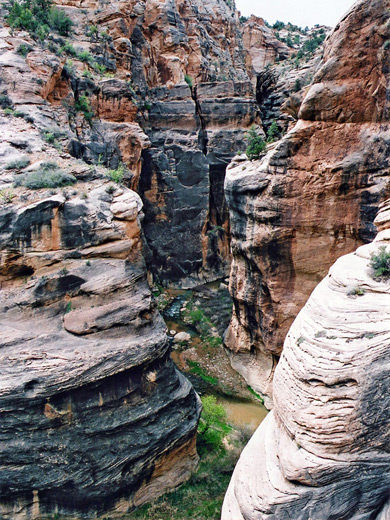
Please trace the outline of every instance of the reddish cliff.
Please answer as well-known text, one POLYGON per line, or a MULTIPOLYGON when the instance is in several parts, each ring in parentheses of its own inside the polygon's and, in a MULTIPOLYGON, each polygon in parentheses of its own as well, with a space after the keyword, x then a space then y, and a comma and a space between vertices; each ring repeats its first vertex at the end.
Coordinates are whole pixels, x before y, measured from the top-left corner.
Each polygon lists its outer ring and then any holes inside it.
POLYGON ((288 328, 315 286, 336 259, 374 237, 373 221, 378 205, 389 193, 388 175, 390 146, 389 133, 388 91, 389 51, 387 43, 389 36, 389 12, 385 0, 366 0, 358 3, 336 28, 326 43, 323 63, 303 103, 296 126, 262 161, 233 163, 228 170, 226 190, 231 215, 233 263, 231 274, 231 289, 234 300, 234 314, 226 340, 233 364, 256 390, 270 397, 273 374, 288 328))

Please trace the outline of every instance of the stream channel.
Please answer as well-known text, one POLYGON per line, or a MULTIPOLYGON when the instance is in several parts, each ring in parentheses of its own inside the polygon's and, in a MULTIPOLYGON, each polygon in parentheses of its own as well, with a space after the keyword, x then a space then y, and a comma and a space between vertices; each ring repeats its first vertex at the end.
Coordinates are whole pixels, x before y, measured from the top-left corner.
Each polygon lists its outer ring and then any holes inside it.
POLYGON ((226 284, 215 282, 190 290, 168 289, 160 296, 160 300, 165 298, 160 308, 168 329, 168 334, 171 339, 172 347, 171 356, 176 365, 186 376, 200 395, 214 395, 218 403, 223 405, 227 413, 227 419, 233 427, 246 429, 253 433, 269 412, 254 395, 240 375, 232 369, 222 343, 222 337, 231 317, 232 302, 226 284), (174 343, 174 336, 180 332, 185 332, 192 337, 186 342, 174 343))

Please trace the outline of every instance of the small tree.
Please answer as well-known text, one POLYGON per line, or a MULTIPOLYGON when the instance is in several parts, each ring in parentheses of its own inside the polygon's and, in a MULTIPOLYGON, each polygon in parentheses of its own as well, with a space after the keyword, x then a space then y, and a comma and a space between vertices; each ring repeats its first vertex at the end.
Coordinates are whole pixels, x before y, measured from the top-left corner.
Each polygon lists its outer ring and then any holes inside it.
POLYGON ((390 278, 390 251, 387 250, 385 246, 380 246, 377 254, 372 254, 370 258, 370 266, 373 271, 373 278, 377 279, 384 278, 390 278))
POLYGON ((278 126, 276 121, 274 120, 270 126, 267 132, 267 143, 271 143, 277 140, 278 140, 280 134, 278 126))
POLYGON ((246 154, 249 160, 254 160, 259 158, 261 154, 266 148, 266 144, 262 136, 258 132, 255 125, 252 125, 248 132, 246 136, 248 143, 247 149, 246 150, 246 154))

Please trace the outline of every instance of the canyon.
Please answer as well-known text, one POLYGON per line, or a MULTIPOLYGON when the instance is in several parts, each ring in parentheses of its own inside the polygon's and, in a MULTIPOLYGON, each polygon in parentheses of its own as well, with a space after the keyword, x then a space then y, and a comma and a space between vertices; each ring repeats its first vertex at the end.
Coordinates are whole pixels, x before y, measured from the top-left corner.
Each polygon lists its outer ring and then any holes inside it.
POLYGON ((171 342, 154 293, 163 295, 165 288, 193 289, 229 276, 234 315, 224 336, 224 347, 233 367, 271 412, 244 451, 233 476, 223 509, 223 520, 266 518, 388 518, 385 422, 386 359, 388 283, 370 276, 369 256, 388 240, 389 152, 388 95, 390 16, 385 0, 359 0, 321 45, 329 28, 319 26, 308 31, 284 23, 278 31, 256 15, 242 20, 233 2, 222 0, 121 0, 117 2, 58 0, 55 5, 71 23, 71 29, 48 28, 45 38, 25 26, 10 26, 9 8, 1 5, 0 48, 0 320, 2 328, 0 366, 0 517, 6 520, 37 520, 41 518, 124 518, 137 508, 185 482, 198 466, 196 439, 201 407, 198 395, 170 358, 171 342), (269 141, 260 159, 249 161, 245 154, 250 127, 269 141))

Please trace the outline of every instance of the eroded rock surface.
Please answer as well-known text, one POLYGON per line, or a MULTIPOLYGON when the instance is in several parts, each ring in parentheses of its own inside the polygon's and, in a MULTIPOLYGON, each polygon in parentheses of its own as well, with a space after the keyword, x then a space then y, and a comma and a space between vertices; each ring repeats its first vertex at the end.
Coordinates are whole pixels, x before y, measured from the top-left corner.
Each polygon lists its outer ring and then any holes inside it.
MULTIPOLYGON (((29 190, 22 187, 2 192, 0 211, 0 327, 0 423, 0 517, 9 520, 26 520, 57 515, 68 518, 92 518, 117 517, 173 488, 187 479, 197 463, 195 440, 200 407, 199 400, 190 384, 175 368, 170 359, 165 325, 151 297, 142 250, 140 221, 142 205, 140 197, 129 189, 116 187, 100 173, 58 155, 53 157, 76 176, 78 181, 73 187, 60 190, 29 190)), ((39 136, 32 134, 29 140, 41 151, 28 154, 32 162, 30 175, 48 155, 39 136)))
POLYGON ((233 162, 228 171, 225 187, 231 216, 233 263, 231 273, 231 290, 234 300, 234 314, 226 340, 233 364, 256 391, 271 397, 273 373, 288 329, 314 288, 337 258, 374 238, 373 220, 379 204, 389 196, 388 174, 390 143, 390 129, 388 113, 388 75, 389 51, 386 42, 389 37, 389 12, 387 2, 380 0, 365 0, 357 3, 335 29, 326 43, 323 63, 301 107, 298 123, 269 153, 261 162, 233 162))
POLYGON ((333 266, 326 277, 318 286, 294 322, 286 338, 281 359, 275 372, 274 385, 275 407, 259 428, 245 449, 235 470, 225 501, 222 516, 223 520, 295 519, 299 520, 316 519, 327 520, 334 519, 385 520, 389 518, 390 506, 388 494, 390 467, 388 455, 390 444, 388 428, 389 414, 389 395, 390 283, 389 278, 376 279, 370 264, 371 256, 384 247, 390 254, 390 201, 382 209, 376 221, 380 232, 373 243, 360 247, 356 252, 342 257, 333 266))
POLYGON ((67 152, 90 163, 99 164, 115 169, 122 164, 126 166, 125 179, 128 186, 140 193, 145 205, 144 233, 154 257, 147 265, 161 281, 193 284, 227 275, 230 263, 229 245, 230 235, 228 215, 223 189, 226 166, 237 151, 246 149, 245 134, 250 125, 261 123, 253 89, 247 73, 243 40, 237 11, 223 0, 197 1, 127 0, 110 4, 69 1, 57 3, 74 22, 72 35, 63 39, 50 35, 44 50, 25 32, 16 31, 11 35, 6 27, 1 32, 0 65, 3 79, 0 94, 9 96, 14 105, 32 118, 41 132, 49 132, 67 152), (21 44, 32 46, 25 58, 16 52, 21 44))

